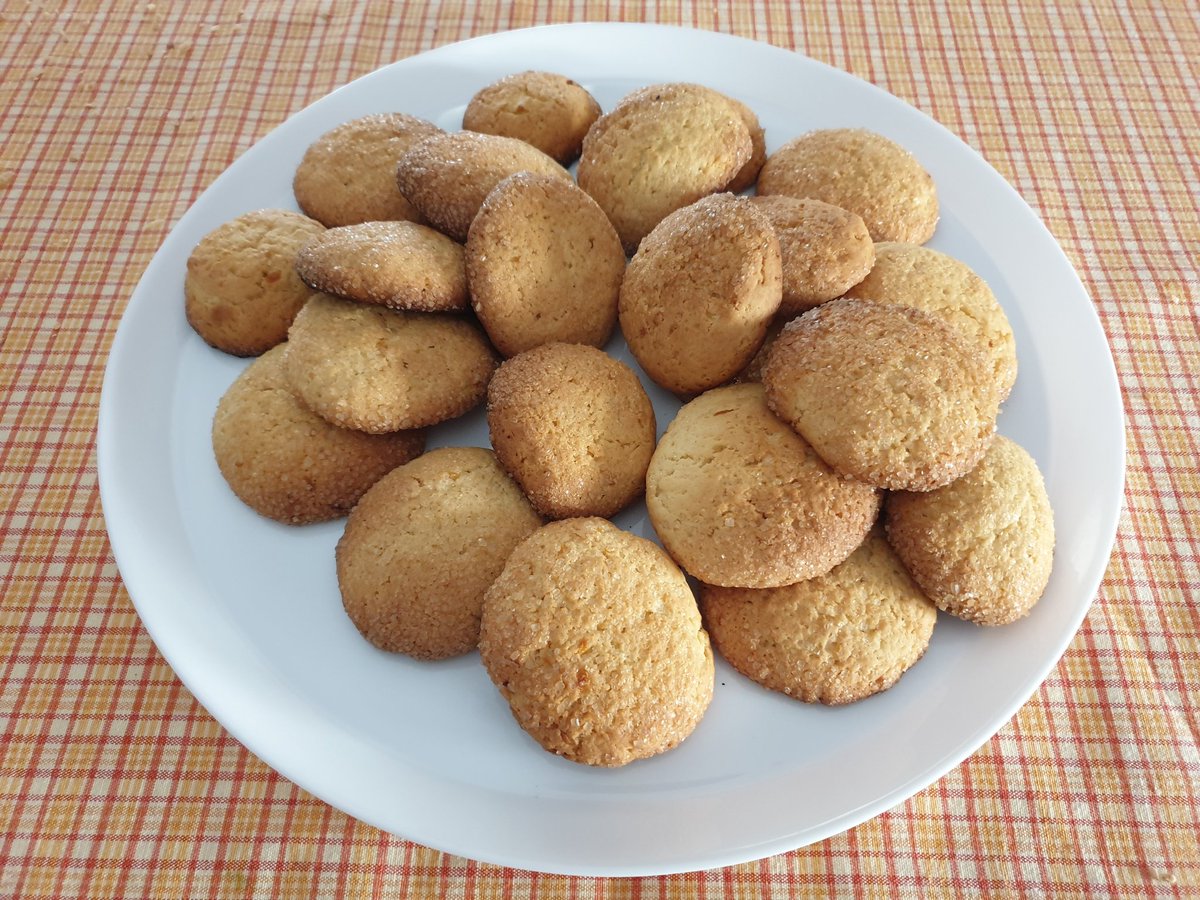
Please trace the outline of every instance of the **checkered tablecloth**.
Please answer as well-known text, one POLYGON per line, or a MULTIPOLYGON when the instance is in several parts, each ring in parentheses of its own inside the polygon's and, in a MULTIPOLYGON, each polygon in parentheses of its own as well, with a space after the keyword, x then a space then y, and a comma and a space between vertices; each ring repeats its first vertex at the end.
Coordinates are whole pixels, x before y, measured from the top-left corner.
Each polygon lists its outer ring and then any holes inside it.
POLYGON ((0 5, 0 774, 0 898, 407 896, 584 897, 957 895, 980 888, 990 896, 1119 897, 1200 895, 1200 460, 1200 7, 1194 2, 999 3, 669 2, 657 0, 440 3, 74 2, 17 0, 0 5), (1094 607, 1061 663, 1019 714, 963 766, 889 813, 817 845, 744 866, 658 879, 605 881, 544 876, 450 857, 365 826, 293 786, 229 737, 178 681, 139 622, 109 551, 96 488, 95 431, 103 368, 125 302, 158 244, 203 188, 269 129, 329 90, 387 62, 463 38, 531 24, 587 20, 656 21, 730 32, 799 51, 872 81, 938 119, 995 165, 1048 223, 1092 295, 1116 359, 1128 423, 1128 484, 1116 548, 1094 607))

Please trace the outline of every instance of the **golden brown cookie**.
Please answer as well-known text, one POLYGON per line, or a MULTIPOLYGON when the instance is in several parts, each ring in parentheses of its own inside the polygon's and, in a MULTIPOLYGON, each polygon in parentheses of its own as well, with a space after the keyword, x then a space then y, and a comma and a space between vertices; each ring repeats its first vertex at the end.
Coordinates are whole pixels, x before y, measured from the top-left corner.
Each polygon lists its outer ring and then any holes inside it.
POLYGON ((732 105, 747 127, 751 140, 751 156, 723 190, 733 193, 738 193, 754 185, 767 157, 765 139, 765 131, 753 110, 744 103, 734 98, 721 94, 732 105))
POLYGON ((286 524, 304 524, 337 518, 346 514, 368 488, 389 471, 421 454, 426 439, 423 431, 406 431, 383 435, 370 435, 333 426, 301 406, 288 388, 282 366, 283 347, 275 347, 252 362, 232 384, 218 404, 212 427, 213 449, 219 469, 235 495, 259 514, 286 524))
POLYGON ((774 343, 762 375, 770 408, 808 441, 825 462, 842 475, 891 490, 933 490, 968 472, 985 453, 994 433, 1000 397, 989 366, 973 344, 936 315, 908 307, 859 299, 839 299, 817 307, 792 321, 774 343))
POLYGON ((625 269, 625 256, 615 231, 600 207, 585 193, 568 181, 529 173, 519 173, 503 180, 487 197, 470 228, 466 248, 466 265, 472 305, 494 345, 507 357, 541 344, 556 341, 603 346, 616 324, 618 292, 625 269))
POLYGON ((482 332, 472 323, 453 316, 396 311, 340 299, 326 294, 315 294, 297 317, 291 332, 284 361, 286 374, 292 390, 303 403, 326 420, 343 427, 378 433, 431 425, 461 415, 482 402, 497 361, 482 332))
POLYGON ((774 317, 768 327, 766 335, 760 348, 751 360, 733 380, 734 384, 749 383, 762 383, 762 370, 765 365, 771 348, 785 326, 795 316, 783 314, 779 314, 774 317))
POLYGON ((760 174, 757 189, 760 195, 782 195, 817 199, 852 212, 862 217, 873 241, 898 241, 921 244, 933 237, 939 214, 936 188, 930 175, 906 149, 879 134, 863 129, 830 129, 810 132, 790 141, 769 157, 760 174))
POLYGON ((481 612, 485 591, 502 570, 510 552, 542 522, 488 449, 472 448, 439 448, 391 472, 366 493, 351 513, 336 549, 337 578, 346 612, 362 634, 376 647, 422 659, 440 659, 468 652, 478 644, 481 612))
POLYGON ((558 74, 536 71, 527 71, 505 77, 483 88, 473 96, 463 115, 463 129, 524 140, 565 166, 578 157, 584 136, 601 113, 601 108, 589 92, 573 80, 558 74))
POLYGON ((887 529, 890 542, 918 584, 939 608, 955 616, 987 626, 1011 623, 1027 615, 1044 592, 1051 573, 1055 538, 1053 515, 1040 471, 1031 456, 1013 441, 998 435, 981 462, 969 473, 943 488, 926 493, 893 493, 887 500, 887 529))
POLYGON ((847 557, 862 541, 877 517, 881 500, 877 491, 866 485, 836 476, 804 440, 769 412, 761 384, 742 384, 711 390, 682 407, 654 452, 647 475, 646 501, 651 521, 668 552, 692 575, 709 584, 743 587, 774 587, 822 575, 847 557))
POLYGON ((1007 397, 1016 378, 1017 362, 1014 336, 1004 311, 985 281, 964 263, 937 251, 912 244, 882 243, 875 246, 875 265, 865 279, 847 291, 846 295, 911 306, 939 315, 969 338, 977 342, 990 362, 1002 398, 1007 397))
POLYGON ((633 253, 641 241, 664 217, 711 193, 724 189, 751 157, 752 143, 746 124, 728 99, 712 90, 693 84, 664 84, 641 89, 623 100, 614 110, 598 119, 586 135, 578 169, 578 184, 594 198, 612 221, 628 253, 633 253))
POLYGON ((200 241, 188 259, 184 289, 187 320, 200 336, 213 347, 238 356, 256 356, 286 339, 290 324, 311 293, 295 272, 295 255, 307 240, 325 230, 320 223, 291 211, 268 209, 244 214, 214 229, 200 241))
POLYGON ((639 364, 656 383, 678 394, 693 394, 728 381, 747 365, 761 345, 782 297, 779 243, 769 222, 748 199, 722 194, 703 199, 666 217, 648 236, 629 265, 620 289, 619 316, 622 331, 639 364))
POLYGON ((400 112, 364 116, 343 124, 324 134, 308 148, 294 176, 293 190, 300 207, 310 216, 330 227, 358 224, 362 222, 396 220, 419 220, 419 213, 400 192, 395 180, 396 165, 400 157, 417 142, 441 131, 435 124, 400 112))
POLYGON ((671 749, 692 733, 708 706, 713 692, 714 670, 710 644, 686 578, 660 548, 599 518, 562 520, 542 527, 518 546, 485 597, 479 647, 487 672, 508 702, 517 723, 547 750, 579 763, 615 767, 671 749))
POLYGON ((793 315, 843 295, 870 273, 875 257, 875 247, 864 223, 858 215, 818 200, 775 195, 754 197, 752 201, 771 223, 780 241, 783 277, 783 295, 780 313, 793 315))
POLYGON ((905 571, 881 534, 877 530, 845 561, 825 575, 795 584, 764 590, 701 586, 700 607, 715 648, 735 669, 765 687, 803 701, 830 704, 850 703, 887 689, 924 654, 936 622, 937 611, 905 571))
POLYGON ((551 158, 531 145, 517 139, 466 131, 436 135, 418 143, 402 156, 396 167, 397 183, 402 193, 421 213, 430 225, 458 241, 465 241, 472 221, 486 197, 499 182, 517 172, 526 171, 570 181, 571 175, 551 158))
POLYGON ((656 426, 653 406, 636 375, 625 364, 590 346, 556 343, 543 345, 515 356, 500 366, 489 385, 487 416, 491 442, 501 463, 522 488, 537 510, 549 518, 615 515, 643 493, 647 466, 655 446, 656 426))
POLYGON ((469 307, 463 247, 439 232, 412 222, 378 221, 330 229, 308 241, 298 252, 296 268, 301 279, 315 289, 362 302, 415 311, 461 311, 469 307))

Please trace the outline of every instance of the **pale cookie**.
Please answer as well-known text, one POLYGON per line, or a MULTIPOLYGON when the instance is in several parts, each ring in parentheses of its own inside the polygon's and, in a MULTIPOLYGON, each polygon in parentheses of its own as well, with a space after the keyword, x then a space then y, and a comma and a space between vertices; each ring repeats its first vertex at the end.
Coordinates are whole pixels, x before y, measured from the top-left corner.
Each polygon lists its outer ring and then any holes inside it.
POLYGON ((713 192, 724 189, 751 157, 752 143, 746 124, 727 98, 707 88, 689 84, 665 84, 642 89, 624 99, 614 110, 598 119, 585 138, 578 169, 578 184, 595 199, 615 226, 627 252, 634 253, 642 239, 666 216, 713 192))
POLYGON ((423 431, 406 431, 374 436, 331 425, 302 406, 291 393, 284 376, 282 360, 284 347, 275 347, 252 362, 233 383, 218 403, 212 426, 212 443, 218 467, 235 495, 259 514, 283 523, 296 525, 329 520, 345 515, 368 488, 389 471, 421 454, 426 439, 423 431))
POLYGON ((472 323, 453 316, 395 311, 316 293, 297 317, 287 345, 285 371, 292 390, 303 403, 325 419, 340 426, 375 433, 426 426, 462 415, 482 401, 497 361, 482 332, 472 323))
POLYGON ((238 356, 256 356, 286 339, 290 324, 311 293, 295 272, 296 253, 310 238, 324 231, 322 224, 292 211, 266 209, 241 215, 206 234, 189 256, 184 286, 186 318, 199 335, 213 347, 238 356))
POLYGON ((916 581, 941 610, 981 625, 1002 625, 1026 616, 1044 592, 1051 573, 1055 538, 1053 515, 1040 471, 1026 450, 1003 436, 997 436, 981 462, 970 472, 949 485, 928 493, 893 493, 887 500, 887 529, 890 542, 916 581))
POLYGON ((345 611, 365 638, 377 647, 421 659, 441 659, 468 652, 478 644, 483 596, 515 547, 542 524, 540 519, 487 449, 471 448, 439 448, 391 472, 366 493, 351 513, 336 549, 336 571, 345 611))
POLYGON ((715 648, 735 669, 765 687, 806 702, 844 705, 890 688, 926 651, 936 622, 937 610, 911 579, 880 533, 875 532, 844 562, 825 575, 788 586, 764 590, 735 589, 701 586, 700 607, 715 648))
POLYGON ((751 360, 733 380, 732 383, 762 383, 762 370, 766 363, 771 348, 785 326, 794 316, 783 314, 774 317, 769 325, 762 345, 751 360))
POLYGON ((726 95, 721 95, 732 105, 744 122, 751 138, 751 156, 723 190, 734 193, 740 192, 754 185, 767 157, 765 139, 765 131, 753 110, 743 102, 726 95))
POLYGON ((395 180, 396 165, 400 157, 418 141, 442 131, 434 123, 402 113, 384 113, 365 116, 343 124, 324 134, 308 148, 298 167, 293 180, 293 188, 298 204, 307 214, 330 227, 349 225, 372 221, 419 220, 420 216, 416 209, 400 192, 395 180))
POLYGON ((779 243, 769 222, 748 199, 722 194, 703 199, 666 217, 648 236, 629 265, 620 289, 619 318, 623 335, 642 368, 657 384, 680 395, 697 393, 730 380, 749 363, 761 345, 781 299, 781 268, 779 243))
POLYGON ((462 311, 469 306, 463 247, 439 232, 412 222, 378 221, 330 229, 307 242, 298 253, 295 267, 301 278, 313 288, 361 302, 414 311, 462 311))
POLYGON ((752 202, 771 222, 780 241, 783 278, 783 294, 780 313, 794 315, 843 295, 870 273, 875 260, 876 250, 861 216, 815 199, 800 199, 778 195, 753 197, 752 202))
POLYGON ((860 299, 839 299, 818 307, 793 320, 774 343, 762 375, 771 409, 806 439, 826 462, 840 474, 880 487, 895 490, 933 490, 968 472, 982 457, 994 434, 1000 398, 990 367, 974 345, 936 315, 912 308, 860 299))
POLYGON ((757 190, 760 195, 781 195, 817 199, 853 212, 862 217, 873 241, 900 241, 920 244, 932 238, 938 220, 939 212, 936 188, 930 175, 906 149, 879 134, 863 129, 831 129, 810 132, 789 142, 769 157, 759 176, 757 190))
POLYGON ((507 701, 518 724, 547 750, 579 763, 615 767, 674 748, 694 730, 711 701, 715 671, 710 644, 686 578, 659 547, 600 518, 567 519, 544 526, 519 545, 485 597, 479 648, 487 672, 507 701))
POLYGON ((578 157, 585 134, 601 113, 600 106, 588 91, 574 81, 561 75, 545 72, 527 71, 505 77, 483 88, 473 96, 463 115, 463 128, 472 131, 520 139, 532 145, 565 166, 578 157))
POLYGON ((465 241, 471 224, 484 200, 499 182, 517 172, 526 171, 570 181, 571 175, 549 156, 527 143, 513 138, 467 132, 438 134, 415 145, 398 162, 396 170, 397 183, 401 191, 421 213, 429 224, 458 241, 465 241))
POLYGON ((1017 361, 1014 336, 1006 315, 986 282, 964 263, 937 251, 912 244, 880 243, 875 246, 875 264, 865 279, 847 291, 846 296, 863 298, 915 307, 939 315, 969 338, 977 342, 990 362, 1002 398, 1007 397, 1016 379, 1017 361))
POLYGON ((618 292, 625 269, 625 256, 615 231, 600 207, 573 183, 541 175, 521 172, 504 180, 489 194, 471 226, 466 244, 466 267, 472 305, 494 345, 507 357, 541 344, 556 341, 603 346, 616 324, 618 292))
POLYGON ((878 492, 864 484, 838 477, 795 432, 769 412, 761 384, 743 384, 711 390, 681 408, 654 453, 648 470, 646 501, 651 522, 667 550, 690 574, 709 584, 743 587, 774 587, 822 575, 847 557, 861 542, 876 519, 881 504, 878 492))
POLYGON ((489 384, 487 414, 491 442, 500 461, 543 515, 553 518, 615 515, 643 493, 647 466, 655 445, 656 425, 653 407, 637 376, 627 366, 594 347, 555 342, 526 351, 502 364, 489 384))

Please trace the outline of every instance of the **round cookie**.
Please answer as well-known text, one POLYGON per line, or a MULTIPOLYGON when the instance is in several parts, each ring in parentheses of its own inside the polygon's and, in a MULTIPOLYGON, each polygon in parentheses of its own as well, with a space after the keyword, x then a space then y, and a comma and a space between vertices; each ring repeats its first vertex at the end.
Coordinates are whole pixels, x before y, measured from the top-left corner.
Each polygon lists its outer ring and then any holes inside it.
POLYGON ((692 733, 712 699, 714 668, 710 644, 686 578, 660 548, 599 518, 562 520, 545 526, 520 543, 486 594, 478 649, 489 675, 507 701, 518 724, 548 751, 582 764, 615 767, 671 749, 692 733))
POLYGON ((964 263, 932 249, 911 244, 885 242, 875 245, 875 264, 865 279, 847 291, 845 296, 865 298, 919 308, 940 316, 969 338, 977 342, 990 362, 1002 399, 1008 396, 1016 379, 1017 361, 1014 336, 1006 315, 986 282, 964 263))
POLYGON ((761 195, 781 194, 799 198, 814 198, 853 212, 862 217, 873 241, 898 241, 921 244, 933 237, 939 214, 936 188, 930 175, 906 149, 879 134, 863 129, 830 129, 810 132, 790 141, 769 157, 760 174, 756 190, 761 195))
POLYGON ((468 132, 437 134, 418 143, 402 156, 397 165, 396 178, 400 190, 432 226, 458 241, 465 241, 471 224, 484 200, 497 184, 511 174, 526 171, 570 181, 571 175, 551 158, 531 145, 514 138, 468 132))
POLYGON ((1044 592, 1051 573, 1055 538, 1053 515, 1040 471, 1031 456, 1015 442, 998 435, 980 463, 969 473, 943 488, 927 493, 892 493, 887 500, 887 531, 890 542, 918 584, 940 609, 960 618, 984 625, 1002 625, 1026 616, 1044 592))
POLYGON ((552 518, 615 515, 644 492, 646 470, 655 446, 656 426, 653 406, 636 375, 624 364, 593 347, 555 342, 524 352, 499 366, 488 388, 487 418, 492 445, 500 461, 542 515, 552 518))
POLYGON ((359 631, 376 647, 422 659, 441 659, 468 652, 478 644, 483 596, 515 547, 542 524, 540 519, 488 449, 474 448, 439 448, 391 472, 366 493, 351 513, 336 549, 336 570, 344 608, 359 631))
POLYGON ((375 221, 330 229, 308 241, 299 251, 295 267, 302 280, 315 289, 361 302, 378 304, 397 309, 424 311, 462 311, 469 306, 463 247, 439 232, 413 222, 375 221))
POLYGON ((870 273, 875 260, 876 249, 860 216, 818 200, 775 195, 751 197, 753 203, 770 221, 780 241, 783 277, 783 294, 780 313, 793 315, 843 295, 870 273))
POLYGON ((532 145, 565 166, 578 157, 585 134, 601 113, 600 106, 588 91, 574 81, 558 74, 535 71, 527 71, 505 77, 483 88, 473 96, 463 115, 463 128, 472 131, 520 139, 532 145))
POLYGON ((745 124, 751 139, 751 156, 723 190, 733 193, 738 193, 754 185, 767 157, 765 139, 765 131, 753 110, 743 102, 726 95, 722 95, 734 108, 745 124))
POLYGON ((259 514, 283 523, 296 525, 329 520, 345 515, 372 485, 391 470, 421 454, 426 440, 423 431, 404 431, 383 435, 372 435, 333 426, 303 407, 290 392, 283 370, 283 346, 277 346, 250 363, 220 399, 212 425, 213 450, 220 471, 234 493, 259 514))
POLYGON ((723 194, 707 197, 666 217, 647 237, 629 265, 620 289, 619 318, 623 335, 642 368, 659 385, 678 394, 694 394, 726 382, 743 369, 759 349, 781 299, 781 268, 779 243, 769 222, 748 199, 723 194))
POLYGON ((325 230, 319 222, 286 210, 266 209, 241 215, 206 234, 189 256, 184 286, 186 317, 193 328, 211 346, 237 356, 256 356, 286 339, 289 326, 312 292, 295 273, 296 252, 312 237, 325 230))
POLYGON ((690 84, 663 84, 642 89, 626 97, 614 110, 598 119, 585 137, 578 169, 578 184, 597 201, 614 225, 627 252, 632 254, 646 235, 669 214, 726 187, 751 157, 752 143, 746 124, 727 98, 707 88, 690 84))
POLYGON ((762 370, 766 363, 772 346, 786 325, 794 317, 786 314, 780 314, 773 319, 769 325, 762 345, 750 361, 733 380, 733 384, 750 383, 762 383, 762 370))
POLYGON ((879 493, 865 484, 837 477, 802 438, 769 412, 761 384, 741 384, 709 391, 682 408, 656 448, 647 473, 646 503, 652 524, 671 556, 692 575, 709 584, 742 587, 775 587, 822 575, 844 560, 861 542, 876 520, 880 505, 879 493))
POLYGON ((482 401, 497 361, 483 334, 472 323, 453 316, 396 311, 340 299, 326 294, 315 294, 297 317, 290 334, 284 359, 285 371, 292 390, 303 403, 326 420, 340 426, 375 433, 426 426, 462 415, 482 401))
POLYGON ((874 531, 847 560, 825 575, 779 588, 758 590, 701 586, 700 607, 715 648, 736 670, 767 688, 806 702, 841 704, 856 701, 889 688, 924 655, 936 622, 937 608, 920 592, 880 533, 874 531))
POLYGON ((528 173, 519 173, 501 181, 485 200, 470 228, 466 246, 466 269, 473 308, 495 346, 507 357, 536 346, 555 341, 603 346, 616 324, 618 294, 625 269, 625 255, 613 227, 595 201, 569 181, 528 173))
POLYGON ((937 316, 918 309, 860 299, 837 299, 811 310, 791 322, 774 343, 762 375, 770 408, 808 441, 828 465, 841 474, 885 489, 926 491, 939 487, 968 472, 981 459, 994 433, 1000 397, 989 366, 971 342, 937 316))
POLYGON ((384 113, 365 116, 345 123, 325 133, 308 148, 298 167, 293 180, 293 190, 299 205, 308 215, 330 227, 349 225, 372 221, 419 220, 417 209, 400 193, 395 180, 395 168, 400 157, 417 142, 442 130, 424 119, 400 113, 384 113))

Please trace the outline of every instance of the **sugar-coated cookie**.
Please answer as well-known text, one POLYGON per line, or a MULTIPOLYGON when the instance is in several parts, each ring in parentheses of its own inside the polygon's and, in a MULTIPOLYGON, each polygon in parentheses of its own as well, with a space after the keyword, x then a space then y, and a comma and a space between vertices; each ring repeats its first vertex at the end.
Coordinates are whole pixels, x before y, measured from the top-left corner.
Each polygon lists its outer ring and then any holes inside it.
POLYGON ((536 531, 515 549, 485 597, 479 648, 487 672, 509 704, 517 723, 547 750, 579 763, 615 767, 674 748, 694 730, 711 701, 714 679, 712 651, 686 577, 657 545, 597 518, 556 521, 536 531))
POLYGON ((532 145, 565 166, 578 157, 585 134, 601 113, 601 108, 589 92, 576 82, 562 75, 538 71, 527 71, 505 77, 483 88, 472 97, 463 115, 463 129, 519 139, 532 145))
POLYGON ((345 516, 367 489, 392 469, 420 455, 426 438, 423 431, 404 431, 383 435, 372 435, 333 426, 303 407, 293 396, 284 377, 281 346, 267 351, 244 370, 219 401, 212 425, 213 450, 220 471, 234 493, 257 513, 280 522, 298 525, 345 516))
POLYGON ((591 346, 556 343, 543 345, 516 356, 499 366, 488 388, 487 417, 491 441, 500 462, 522 488, 537 510, 549 518, 592 516, 611 517, 643 494, 647 466, 655 446, 656 426, 653 407, 637 376, 626 365, 591 346))
POLYGON ((734 193, 740 192, 754 185, 767 157, 765 139, 765 131, 753 110, 746 104, 734 98, 722 94, 738 113, 746 126, 751 139, 751 156, 733 178, 722 190, 734 193))
POLYGON ((289 326, 312 292, 295 273, 295 258, 300 247, 325 229, 320 223, 294 212, 272 208, 244 214, 207 233, 189 256, 184 286, 186 315, 190 324, 207 343, 228 353, 240 356, 256 356, 286 339, 289 326))
POLYGON ((423 659, 440 659, 468 652, 478 643, 484 593, 503 568, 510 552, 542 523, 519 490, 486 448, 439 448, 391 472, 364 495, 351 514, 336 549, 337 576, 345 610, 364 637, 379 648, 423 659))
POLYGON ((1002 436, 997 436, 981 462, 970 472, 947 486, 927 493, 893 493, 888 497, 886 512, 888 539, 914 578, 939 608, 953 615, 983 625, 1004 625, 1027 615, 1044 592, 1051 573, 1055 535, 1052 512, 1042 476, 1034 460, 1022 447, 1002 436))

